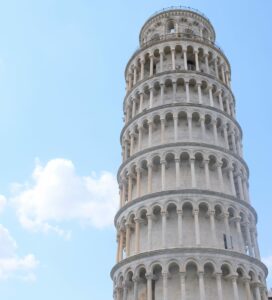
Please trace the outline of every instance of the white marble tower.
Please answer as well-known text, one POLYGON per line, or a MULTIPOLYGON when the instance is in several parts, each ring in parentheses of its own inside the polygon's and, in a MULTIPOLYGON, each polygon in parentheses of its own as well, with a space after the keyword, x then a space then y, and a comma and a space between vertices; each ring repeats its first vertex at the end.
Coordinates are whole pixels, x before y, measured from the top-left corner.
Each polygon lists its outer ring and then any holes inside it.
POLYGON ((235 98, 231 89, 231 70, 229 62, 222 50, 215 43, 215 31, 209 20, 199 12, 187 8, 171 7, 155 14, 146 21, 140 32, 140 47, 132 56, 127 65, 125 72, 127 88, 123 106, 125 123, 120 137, 122 146, 123 160, 118 173, 118 178, 120 189, 120 208, 115 217, 118 244, 117 261, 111 273, 114 284, 114 299, 121 300, 267 300, 267 292, 266 283, 267 269, 260 260, 256 229, 257 215, 250 203, 248 188, 249 171, 242 153, 242 130, 235 117, 235 98))

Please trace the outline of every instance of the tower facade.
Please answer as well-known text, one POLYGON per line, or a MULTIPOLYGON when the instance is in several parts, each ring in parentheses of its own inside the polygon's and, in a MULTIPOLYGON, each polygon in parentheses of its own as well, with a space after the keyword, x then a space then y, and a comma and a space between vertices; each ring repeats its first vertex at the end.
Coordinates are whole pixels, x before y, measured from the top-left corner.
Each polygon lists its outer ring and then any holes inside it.
POLYGON ((157 13, 147 20, 140 32, 140 48, 133 54, 126 67, 125 74, 127 87, 123 106, 125 123, 121 135, 123 161, 118 172, 118 178, 120 189, 120 207, 115 218, 115 224, 117 231, 117 262, 111 273, 114 284, 114 299, 119 300, 215 300, 267 300, 266 278, 268 270, 260 260, 256 229, 257 215, 250 203, 248 188, 249 171, 242 152, 242 130, 235 117, 235 98, 231 89, 231 68, 227 58, 223 52, 215 43, 215 31, 209 20, 199 12, 189 9, 172 7, 157 13))

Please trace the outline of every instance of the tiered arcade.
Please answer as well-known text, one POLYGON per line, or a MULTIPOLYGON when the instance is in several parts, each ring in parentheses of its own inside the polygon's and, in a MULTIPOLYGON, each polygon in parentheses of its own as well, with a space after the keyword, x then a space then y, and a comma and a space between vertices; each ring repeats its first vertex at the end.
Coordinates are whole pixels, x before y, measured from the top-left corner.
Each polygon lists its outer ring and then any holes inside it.
POLYGON ((220 48, 216 46, 214 29, 208 19, 201 14, 190 9, 172 8, 155 14, 144 25, 140 34, 140 47, 133 55, 126 68, 127 92, 123 103, 125 124, 121 134, 121 140, 123 161, 118 173, 118 178, 120 189, 120 208, 115 218, 117 233, 117 262, 111 273, 114 283, 114 299, 119 300, 188 300, 192 299, 209 300, 267 300, 266 278, 267 270, 260 260, 256 229, 257 215, 250 203, 248 188, 249 172, 242 153, 242 131, 235 117, 235 99, 231 89, 231 72, 229 62, 220 48))

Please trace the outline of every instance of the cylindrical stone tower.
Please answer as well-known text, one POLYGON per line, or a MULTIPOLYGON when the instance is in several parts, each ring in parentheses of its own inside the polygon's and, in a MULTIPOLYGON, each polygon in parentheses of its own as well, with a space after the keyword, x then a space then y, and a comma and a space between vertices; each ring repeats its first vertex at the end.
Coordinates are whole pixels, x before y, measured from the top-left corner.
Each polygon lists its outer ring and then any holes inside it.
POLYGON ((140 32, 140 47, 133 55, 127 65, 125 72, 127 91, 123 104, 125 125, 121 133, 123 161, 118 173, 118 180, 120 188, 120 208, 115 217, 118 244, 117 261, 111 273, 114 284, 114 299, 119 300, 216 300, 267 300, 266 280, 267 269, 260 260, 256 229, 257 215, 250 203, 248 188, 249 171, 242 154, 242 131, 235 117, 235 98, 231 89, 231 72, 230 65, 222 50, 215 43, 215 31, 209 20, 199 12, 187 8, 171 7, 155 14, 147 20, 140 32))

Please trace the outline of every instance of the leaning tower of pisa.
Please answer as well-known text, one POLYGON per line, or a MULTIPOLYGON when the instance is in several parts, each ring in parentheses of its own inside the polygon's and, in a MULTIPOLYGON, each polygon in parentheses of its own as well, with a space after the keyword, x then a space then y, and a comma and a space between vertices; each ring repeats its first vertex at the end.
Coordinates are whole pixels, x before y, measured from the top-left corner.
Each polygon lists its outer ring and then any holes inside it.
POLYGON ((231 69, 227 58, 222 50, 215 43, 215 30, 206 16, 189 8, 172 7, 157 13, 149 18, 140 31, 140 47, 132 56, 125 69, 126 91, 123 106, 125 123, 121 135, 123 161, 118 172, 118 178, 120 189, 120 207, 115 218, 115 224, 117 231, 117 261, 111 273, 114 284, 114 300, 215 300, 267 300, 266 276, 267 269, 260 260, 256 229, 257 215, 250 203, 248 188, 249 171, 242 152, 242 130, 235 116, 235 98, 231 89, 231 69))

